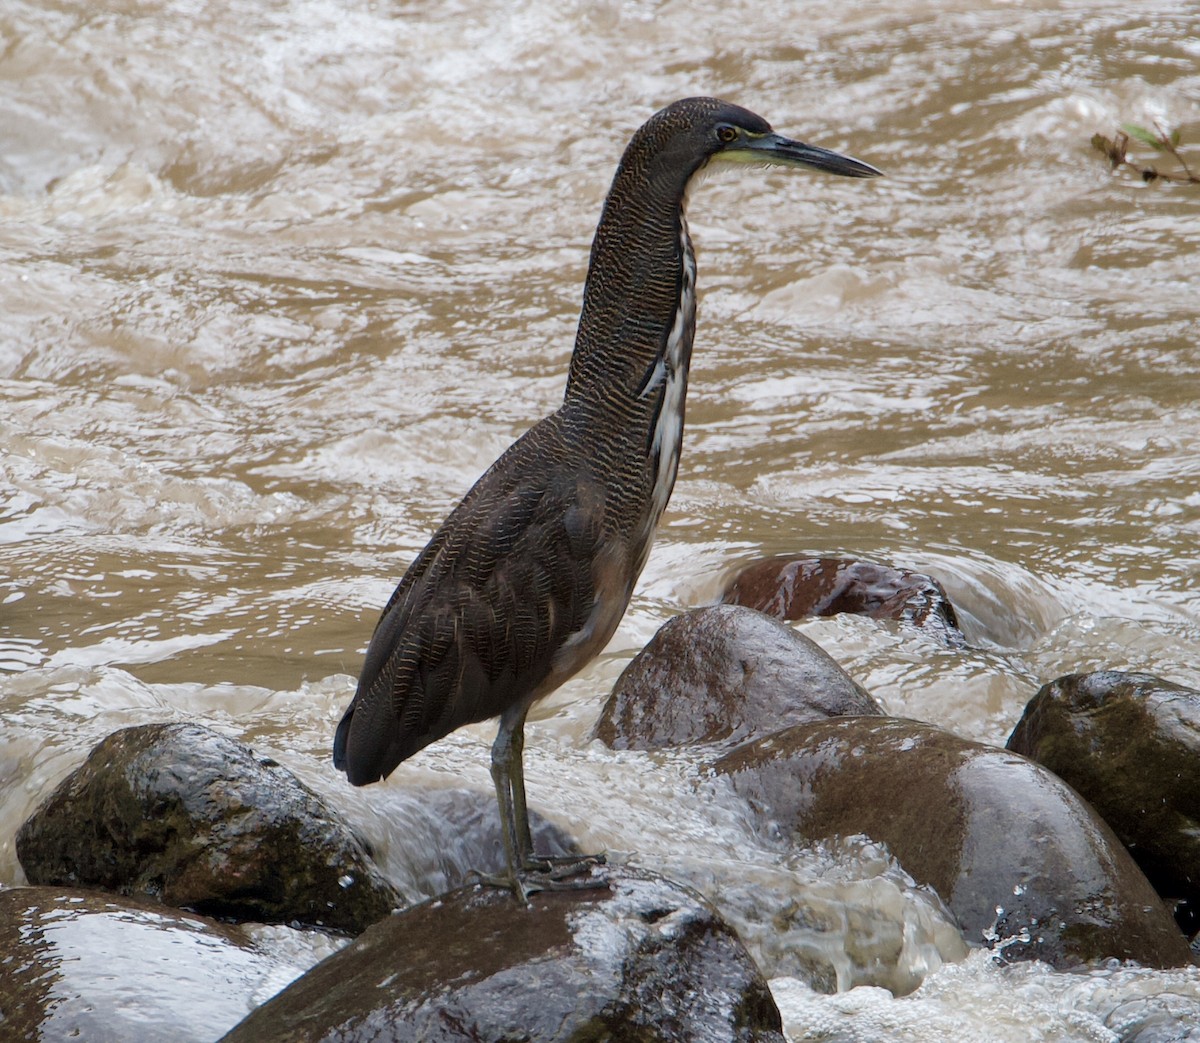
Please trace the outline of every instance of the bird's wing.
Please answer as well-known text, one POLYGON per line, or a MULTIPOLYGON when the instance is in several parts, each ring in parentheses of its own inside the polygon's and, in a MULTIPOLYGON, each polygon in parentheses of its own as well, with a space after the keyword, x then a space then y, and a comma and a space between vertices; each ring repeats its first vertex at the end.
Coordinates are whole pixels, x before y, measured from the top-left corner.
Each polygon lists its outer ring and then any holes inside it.
POLYGON ((533 468, 502 466, 503 456, 448 518, 398 586, 371 639, 357 691, 335 738, 335 761, 357 785, 384 778, 405 757, 461 725, 495 716, 532 693, 550 672, 555 651, 584 626, 592 610, 595 596, 592 568, 601 540, 605 506, 603 487, 564 468, 541 482, 529 480, 533 468))

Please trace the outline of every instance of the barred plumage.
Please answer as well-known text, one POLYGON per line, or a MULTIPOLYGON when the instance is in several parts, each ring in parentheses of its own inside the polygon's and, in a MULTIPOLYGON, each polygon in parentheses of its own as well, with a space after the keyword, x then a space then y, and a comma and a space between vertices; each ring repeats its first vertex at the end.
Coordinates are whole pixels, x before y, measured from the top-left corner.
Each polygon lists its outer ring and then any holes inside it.
POLYGON ((337 730, 333 760, 356 786, 383 779, 405 758, 464 724, 501 716, 492 762, 509 865, 508 884, 523 894, 531 887, 529 871, 545 861, 532 858, 520 760, 523 724, 529 705, 561 684, 604 648, 624 613, 675 481, 695 320, 695 267, 684 211, 688 182, 714 157, 814 167, 853 177, 879 173, 864 163, 777 136, 760 116, 716 99, 693 97, 662 109, 635 133, 619 164, 593 242, 578 331, 563 405, 520 437, 481 477, 408 570, 385 608, 369 646, 355 696, 337 730))

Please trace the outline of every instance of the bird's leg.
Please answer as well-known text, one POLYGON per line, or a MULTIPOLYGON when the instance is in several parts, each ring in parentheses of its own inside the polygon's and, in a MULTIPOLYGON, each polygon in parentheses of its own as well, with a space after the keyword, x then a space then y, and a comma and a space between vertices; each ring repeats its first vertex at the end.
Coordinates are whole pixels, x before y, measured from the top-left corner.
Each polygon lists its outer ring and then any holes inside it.
MULTIPOLYGON (((491 752, 491 772, 497 796, 501 832, 506 857, 509 886, 524 900, 527 896, 519 882, 519 871, 524 860, 516 817, 513 771, 513 756, 515 744, 516 764, 520 764, 523 747, 523 726, 525 711, 521 710, 514 714, 512 708, 501 715, 499 728, 491 752)), ((521 786, 520 803, 524 812, 523 775, 518 775, 521 786)), ((526 824, 526 844, 528 849, 528 828, 526 824)))
POLYGON ((529 894, 543 890, 579 889, 606 885, 604 881, 590 878, 575 880, 569 878, 604 861, 603 856, 538 857, 533 855, 523 775, 523 728, 528 707, 518 705, 504 712, 492 747, 491 770, 497 796, 501 830, 507 864, 507 874, 497 877, 476 872, 472 874, 480 883, 508 888, 522 901, 527 902, 529 894))
MULTIPOLYGON (((524 725, 528 710, 526 706, 516 710, 514 723, 510 730, 508 776, 510 780, 514 835, 518 864, 525 868, 529 867, 533 856, 533 846, 527 806, 523 767, 524 725)), ((501 719, 501 729, 504 728, 506 713, 501 719)))
MULTIPOLYGON (((524 723, 529 707, 525 706, 512 714, 516 722, 511 729, 509 773, 514 824, 514 831, 520 868, 528 872, 538 874, 545 879, 554 880, 567 877, 605 861, 603 854, 594 856, 569 854, 560 856, 538 855, 534 853, 528 813, 523 768, 524 723)), ((505 717, 501 717, 501 726, 503 730, 505 717)), ((585 881, 578 886, 589 886, 585 881)))

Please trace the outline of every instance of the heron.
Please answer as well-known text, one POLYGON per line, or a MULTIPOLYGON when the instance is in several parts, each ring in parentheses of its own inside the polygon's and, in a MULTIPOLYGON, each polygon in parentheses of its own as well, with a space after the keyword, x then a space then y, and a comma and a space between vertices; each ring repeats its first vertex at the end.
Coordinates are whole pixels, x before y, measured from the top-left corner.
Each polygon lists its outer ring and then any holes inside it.
POLYGON ((685 213, 689 185, 704 168, 730 162, 805 168, 853 178, 879 177, 880 170, 855 158, 781 136, 761 116, 715 97, 678 100, 654 114, 634 133, 618 165, 592 243, 579 322, 562 405, 519 437, 479 478, 404 574, 376 624, 353 699, 336 729, 333 760, 355 787, 381 781, 409 756, 464 725, 499 717, 491 758, 507 871, 490 881, 510 887, 519 896, 568 883, 575 864, 535 855, 530 832, 523 769, 524 726, 530 707, 572 677, 607 645, 626 610, 677 477, 696 312, 696 264, 685 213))

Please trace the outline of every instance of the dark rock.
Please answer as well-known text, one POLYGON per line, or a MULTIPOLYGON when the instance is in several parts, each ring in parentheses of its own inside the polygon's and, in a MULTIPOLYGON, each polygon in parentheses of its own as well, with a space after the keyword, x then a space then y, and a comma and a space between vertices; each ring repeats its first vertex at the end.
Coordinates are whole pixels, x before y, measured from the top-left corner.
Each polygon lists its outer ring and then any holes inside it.
POLYGON ((281 765, 257 757, 241 744, 195 724, 158 724, 127 728, 107 736, 17 832, 17 854, 30 883, 82 886, 147 897, 218 917, 274 923, 300 922, 355 933, 386 915, 403 900, 375 866, 361 842, 343 826, 321 800, 281 765))
POLYGON ((238 930, 197 915, 168 910, 161 905, 60 888, 23 887, 0 891, 0 1037, 7 1041, 79 1039, 93 1043, 191 1043, 207 1043, 236 1023, 265 984, 297 971, 257 950, 238 930))
POLYGON ((732 930, 706 901, 684 886, 647 873, 608 868, 608 888, 536 893, 525 908, 508 892, 492 888, 464 888, 386 918, 262 1006, 225 1037, 226 1043, 316 1043, 322 1041, 387 1043, 481 1041, 669 1043, 702 1040, 782 1043, 779 1014, 764 979, 732 930))
POLYGON ((620 749, 649 749, 718 742, 730 745, 800 722, 847 714, 882 714, 880 706, 820 647, 791 628, 756 611, 737 606, 713 606, 670 619, 622 672, 600 715, 593 735, 610 747, 620 749))
POLYGON ((1103 957, 1131 959, 1156 968, 1189 963, 1187 943, 1147 880, 1101 819, 1057 775, 1011 752, 963 740, 934 727, 913 721, 865 717, 834 719, 802 725, 738 748, 715 764, 758 813, 764 832, 809 842, 861 834, 883 844, 916 882, 933 887, 956 916, 969 943, 986 943, 1009 958, 1040 959, 1058 968, 1103 957))
POLYGON ((878 619, 896 619, 933 630, 955 645, 965 644, 954 609, 939 581, 917 572, 874 563, 836 558, 799 559, 782 557, 763 560, 747 566, 730 582, 722 598, 723 602, 755 608, 778 619, 792 620, 810 616, 827 616, 843 613, 863 615, 878 619))
POLYGON ((1200 928, 1200 692, 1146 674, 1106 671, 1065 676, 1045 685, 1029 703, 1006 745, 1054 771, 1093 805, 1132 854, 1158 892, 1176 905, 1176 918, 1187 934, 1195 935, 1200 928))
MULTIPOLYGON (((403 866, 404 877, 414 882, 415 888, 422 896, 435 896, 466 884, 473 873, 498 875, 507 868, 495 791, 449 788, 397 787, 375 797, 375 805, 405 842, 391 851, 391 858, 403 866)), ((532 808, 528 809, 534 851, 540 855, 559 856, 582 853, 575 839, 532 808)))

